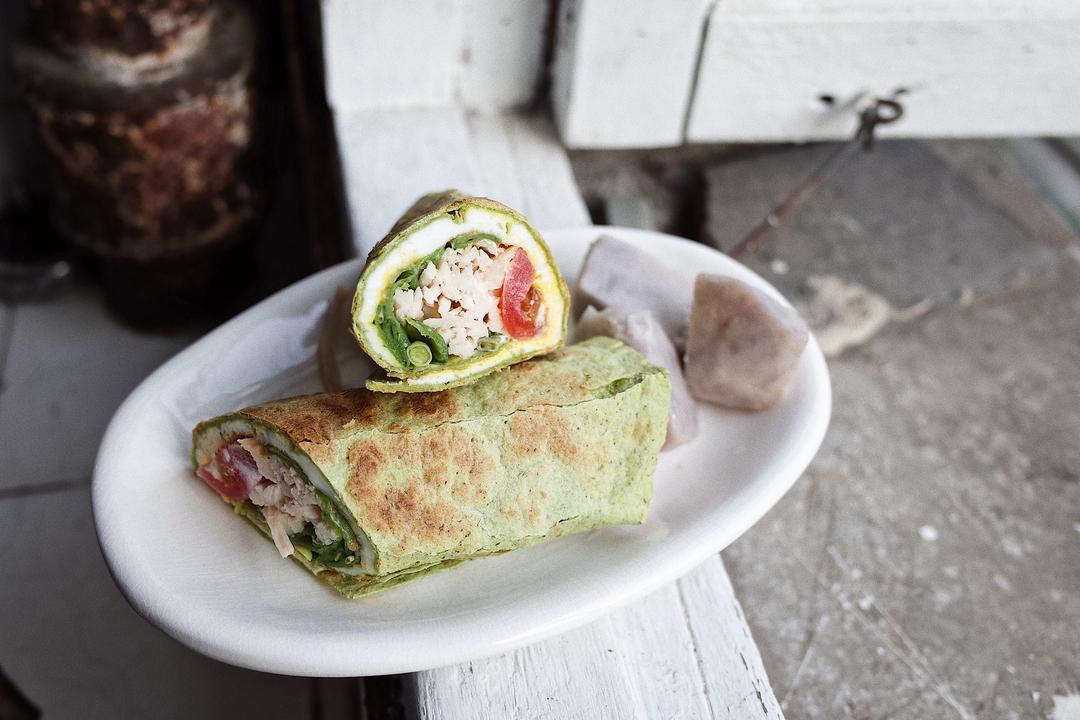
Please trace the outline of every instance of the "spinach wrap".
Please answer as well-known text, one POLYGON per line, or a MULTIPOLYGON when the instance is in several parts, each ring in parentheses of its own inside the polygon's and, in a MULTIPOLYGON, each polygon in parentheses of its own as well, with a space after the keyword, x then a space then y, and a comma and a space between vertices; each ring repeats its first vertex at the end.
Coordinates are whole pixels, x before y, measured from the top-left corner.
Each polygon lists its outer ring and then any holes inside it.
POLYGON ((439 390, 466 384, 494 370, 558 348, 564 343, 569 305, 568 289, 542 237, 519 213, 498 202, 450 190, 421 197, 372 250, 359 279, 352 303, 351 332, 368 355, 385 371, 385 376, 367 381, 368 389, 386 392, 439 390))
POLYGON ((193 431, 193 458, 197 474, 276 544, 282 556, 290 556, 344 596, 359 597, 476 557, 505 552, 559 536, 609 525, 644 522, 657 455, 666 433, 670 386, 666 372, 616 340, 598 337, 490 375, 467 386, 425 394, 385 394, 360 389, 279 400, 201 422, 193 431))

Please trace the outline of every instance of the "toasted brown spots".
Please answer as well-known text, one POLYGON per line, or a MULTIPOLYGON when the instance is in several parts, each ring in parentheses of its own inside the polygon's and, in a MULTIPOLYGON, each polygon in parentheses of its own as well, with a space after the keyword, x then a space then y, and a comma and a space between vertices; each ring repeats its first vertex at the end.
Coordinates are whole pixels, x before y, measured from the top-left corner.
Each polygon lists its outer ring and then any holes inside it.
POLYGON ((453 441, 450 446, 452 462, 466 474, 471 482, 479 484, 489 480, 495 473, 495 463, 488 449, 480 438, 469 434, 458 428, 447 428, 448 434, 452 434, 453 441))
POLYGON ((567 465, 577 465, 584 459, 580 439, 576 437, 568 422, 558 409, 547 406, 542 406, 514 414, 510 419, 511 446, 514 453, 523 457, 530 457, 543 451, 567 465))
POLYGON ((421 393, 413 394, 402 401, 398 407, 399 412, 403 415, 436 422, 444 422, 454 419, 459 415, 461 408, 461 403, 456 393, 452 391, 439 391, 441 392, 421 393))
POLYGON ((543 439, 537 418, 535 413, 531 411, 523 411, 510 416, 508 423, 508 427, 510 438, 510 449, 515 456, 527 458, 537 455, 544 449, 543 439))
POLYGON ((376 418, 383 412, 384 401, 366 390, 351 390, 340 393, 307 395, 250 408, 242 412, 250 417, 276 426, 299 443, 304 445, 313 458, 326 456, 317 446, 324 446, 330 443, 336 429, 342 427, 371 426, 376 418))
POLYGON ((459 503, 466 504, 472 499, 474 488, 468 481, 456 483, 452 489, 451 494, 459 503))
POLYGON ((451 445, 449 437, 449 428, 437 428, 429 432, 424 433, 422 441, 423 451, 426 458, 445 458, 451 453, 451 445))
POLYGON ((378 516, 382 523, 381 529, 394 528, 403 528, 404 524, 396 521, 406 518, 411 520, 416 514, 417 505, 415 487, 411 486, 405 489, 396 489, 387 491, 384 496, 384 503, 379 512, 378 516))
POLYGON ((383 501, 374 519, 375 529, 382 531, 392 530, 400 539, 399 551, 408 552, 413 548, 423 544, 444 544, 459 542, 469 534, 468 526, 453 514, 453 508, 444 503, 425 503, 418 487, 411 484, 407 487, 387 490, 384 494, 383 501))
POLYGON ((371 441, 357 442, 348 452, 347 460, 352 471, 347 490, 357 501, 362 502, 369 497, 376 485, 376 481, 387 461, 387 457, 384 450, 371 441))

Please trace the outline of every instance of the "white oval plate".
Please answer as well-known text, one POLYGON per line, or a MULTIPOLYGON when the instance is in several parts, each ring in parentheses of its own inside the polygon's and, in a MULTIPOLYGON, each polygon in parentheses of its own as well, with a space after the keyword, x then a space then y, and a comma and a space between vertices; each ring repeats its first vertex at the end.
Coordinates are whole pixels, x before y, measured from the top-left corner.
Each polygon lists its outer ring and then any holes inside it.
MULTIPOLYGON (((135 389, 110 422, 97 459, 91 497, 100 544, 115 580, 137 612, 185 644, 212 657, 248 668, 293 675, 357 676, 418 671, 506 651, 573 628, 681 576, 740 536, 780 499, 810 462, 826 431, 832 398, 824 357, 812 338, 800 361, 791 391, 777 407, 752 415, 701 405, 699 438, 660 457, 647 524, 607 528, 476 561, 384 593, 349 602, 291 562, 282 560, 271 543, 236 516, 193 474, 190 462, 190 430, 200 419, 272 399, 319 389, 314 355, 320 318, 336 285, 353 285, 363 262, 356 259, 307 278, 232 319, 171 359, 135 389)), ((660 234, 626 229, 589 227, 545 233, 561 269, 572 287, 589 244, 601 231, 612 233, 673 264, 737 277, 781 297, 757 275, 727 257, 700 244, 660 234)), ((366 371, 354 346, 348 347, 347 379, 358 382, 366 371)))

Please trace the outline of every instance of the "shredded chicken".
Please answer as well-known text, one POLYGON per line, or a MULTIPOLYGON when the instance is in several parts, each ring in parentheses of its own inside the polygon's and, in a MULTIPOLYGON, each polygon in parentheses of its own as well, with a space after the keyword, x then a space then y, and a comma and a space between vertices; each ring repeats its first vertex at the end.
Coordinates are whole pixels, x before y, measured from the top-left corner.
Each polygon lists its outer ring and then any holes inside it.
POLYGON ((420 321, 437 330, 446 342, 450 353, 465 358, 474 354, 480 341, 491 333, 503 333, 504 329, 499 311, 497 291, 501 288, 513 253, 513 248, 501 247, 488 240, 482 240, 473 245, 459 250, 449 249, 442 254, 438 266, 429 261, 419 275, 419 286, 414 290, 399 288, 393 295, 394 313, 401 320, 409 318, 420 321))
POLYGON ((260 509, 271 531, 271 535, 282 557, 290 556, 295 551, 288 535, 301 532, 308 523, 312 524, 319 543, 328 544, 338 539, 338 535, 323 519, 322 510, 317 497, 291 466, 275 455, 269 452, 261 442, 253 438, 239 439, 238 444, 251 455, 262 477, 250 489, 249 500, 260 509))

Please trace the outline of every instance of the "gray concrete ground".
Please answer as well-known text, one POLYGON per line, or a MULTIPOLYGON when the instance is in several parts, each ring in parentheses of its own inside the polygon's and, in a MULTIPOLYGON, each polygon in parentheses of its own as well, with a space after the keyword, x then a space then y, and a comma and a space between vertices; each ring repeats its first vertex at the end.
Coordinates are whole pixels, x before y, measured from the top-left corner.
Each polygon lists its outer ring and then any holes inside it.
POLYGON ((790 718, 1045 717, 1055 696, 1075 692, 1080 679, 1080 331, 1080 276, 1069 272, 1057 285, 1035 291, 1006 293, 966 307, 952 305, 910 325, 892 327, 861 348, 831 362, 835 394, 834 418, 825 444, 809 471, 781 503, 724 555, 776 690, 790 718))
MULTIPOLYGON (((1080 270, 1077 238, 1023 178, 1006 152, 992 143, 883 143, 871 158, 849 167, 751 263, 790 294, 802 294, 809 275, 833 275, 865 286, 899 307, 922 301, 929 312, 891 323, 864 344, 830 361, 835 397, 834 419, 824 445, 806 474, 774 510, 723 554, 775 688, 789 718, 1065 718, 1067 705, 1080 705, 1080 270)), ((809 148, 703 164, 702 237, 730 246, 812 168, 821 149, 809 148)), ((601 188, 604 173, 580 173, 601 188)))

